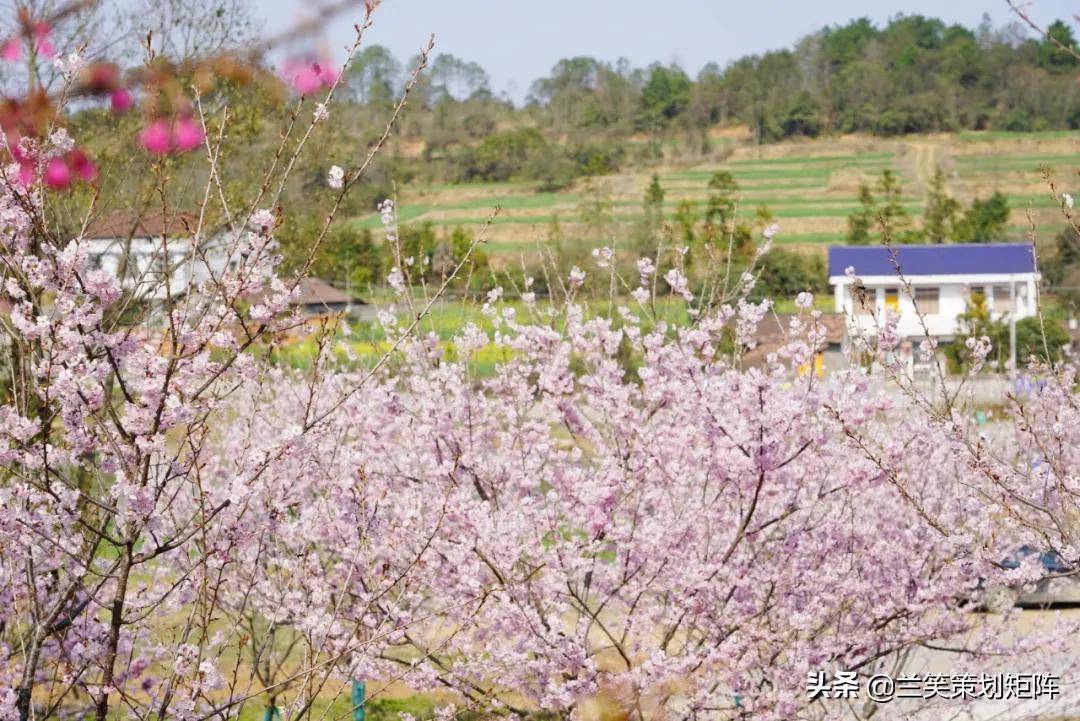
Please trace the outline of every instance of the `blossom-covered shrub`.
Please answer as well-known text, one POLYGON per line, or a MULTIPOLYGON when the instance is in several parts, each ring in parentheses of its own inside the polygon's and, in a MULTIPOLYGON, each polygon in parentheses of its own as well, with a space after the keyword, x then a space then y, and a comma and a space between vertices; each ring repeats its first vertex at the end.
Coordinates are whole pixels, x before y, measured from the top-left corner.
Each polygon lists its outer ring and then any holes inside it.
MULTIPOLYGON (((806 677, 815 671, 899 669, 930 648, 969 667, 1020 656, 1061 670, 1076 659, 1057 655, 1071 628, 1016 638, 1006 616, 977 614, 990 589, 1044 579, 1037 563, 1008 568, 1001 560, 1021 544, 1052 550, 1077 569, 1077 415, 1075 367, 1033 369, 1004 400, 1008 421, 981 435, 958 391, 927 398, 895 366, 896 323, 882 318, 872 374, 857 364, 823 378, 806 372, 826 334, 810 295, 800 294, 783 343, 755 368, 745 362, 764 322, 775 322, 770 300, 749 301, 760 271, 752 264, 728 287, 695 297, 682 251, 636 261, 636 280, 620 277, 614 247, 594 253, 613 290, 608 312, 596 313, 579 297, 589 273, 576 265, 555 284, 564 297, 544 305, 526 280, 522 310, 504 305, 498 287, 482 303, 489 330, 466 324, 448 344, 418 328, 448 282, 419 301, 411 280, 425 260, 403 255, 390 200, 380 205, 395 263, 386 280, 399 307, 381 311, 389 348, 371 364, 354 357, 343 325, 306 326, 318 353, 303 373, 273 364, 277 340, 303 325, 290 308, 343 199, 366 169, 399 115, 360 160, 326 170, 329 210, 298 273, 283 274, 273 234, 282 221, 281 187, 327 113, 341 75, 320 62, 285 71, 312 114, 293 112, 263 184, 244 204, 231 203, 218 166, 226 131, 208 139, 205 112, 162 62, 141 88, 147 116, 128 140, 149 152, 160 180, 176 152, 205 152, 201 212, 182 216, 169 206, 166 182, 152 193, 185 228, 176 250, 192 281, 176 290, 168 235, 137 284, 96 265, 84 229, 98 210, 94 196, 76 233, 58 231, 49 200, 76 182, 98 183, 96 165, 61 127, 25 123, 64 107, 48 95, 9 105, 3 118, 5 162, 0 168, 0 282, 9 313, 2 319, 0 421, 0 721, 58 717, 228 719, 257 712, 294 720, 350 708, 343 696, 352 680, 452 693, 442 718, 466 710, 522 716, 541 710, 569 718, 598 693, 613 696, 629 718, 886 718, 903 712, 895 706, 830 704, 806 696, 806 677), (686 322, 671 326, 655 314, 658 278, 686 309, 686 322), (502 359, 490 376, 473 374, 472 358, 493 347, 502 359), (210 209, 222 216, 211 238, 210 209)), ((65 92, 78 86, 119 112, 134 104, 120 73, 64 57, 65 92)), ((0 54, 9 59, 54 54, 52 34, 28 18, 0 54)), ((972 340, 972 355, 985 359, 988 342, 972 340)), ((779 231, 769 226, 756 260, 779 231)))
MULTIPOLYGON (((224 451, 250 437, 272 439, 270 450, 296 435, 299 419, 337 408, 336 428, 269 469, 254 496, 258 529, 271 528, 283 538, 240 569, 267 584, 258 599, 290 625, 318 618, 340 652, 350 651, 349 674, 388 679, 407 668, 416 687, 448 685, 476 705, 570 710, 603 689, 615 689, 630 714, 728 712, 783 720, 814 711, 804 692, 807 673, 822 669, 884 669, 910 649, 961 639, 971 659, 1037 652, 1047 659, 1054 645, 1044 638, 1002 645, 1002 619, 973 614, 984 588, 1030 578, 999 566, 1000 558, 1031 537, 1030 530, 1000 521, 991 503, 971 490, 987 480, 954 430, 911 413, 911 406, 855 368, 820 379, 797 375, 823 331, 810 311, 793 322, 789 341, 763 368, 739 369, 715 351, 737 312, 728 306, 708 314, 693 328, 641 327, 638 316, 620 308, 621 325, 572 305, 562 315, 565 331, 501 310, 493 337, 469 326, 453 341, 460 359, 449 361, 431 336, 404 345, 405 363, 352 394, 355 375, 329 373, 321 385, 274 384, 286 392, 255 393, 241 417, 260 404, 269 415, 223 435, 224 451), (478 380, 469 373, 469 356, 494 341, 511 355, 495 376, 478 380), (636 374, 627 373, 617 358, 625 342, 643 357, 636 374)), ((223 491, 237 474, 231 462, 219 472, 223 491)))

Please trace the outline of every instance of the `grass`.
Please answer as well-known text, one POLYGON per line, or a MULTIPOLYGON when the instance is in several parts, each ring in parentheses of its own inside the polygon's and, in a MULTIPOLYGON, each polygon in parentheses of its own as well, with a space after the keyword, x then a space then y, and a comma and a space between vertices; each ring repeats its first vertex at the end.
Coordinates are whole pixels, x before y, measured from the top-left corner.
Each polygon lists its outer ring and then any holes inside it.
MULTIPOLYGON (((443 358, 450 363, 461 360, 455 340, 464 325, 473 324, 491 336, 495 328, 490 318, 484 314, 477 302, 442 302, 433 307, 417 329, 419 334, 432 333, 439 338, 443 358)), ((347 336, 339 330, 332 341, 333 358, 340 366, 353 369, 370 368, 393 347, 380 324, 369 322, 352 322, 347 336)), ((663 297, 656 300, 654 317, 652 309, 646 310, 629 298, 618 298, 617 303, 625 305, 640 319, 642 329, 647 332, 660 322, 679 327, 688 326, 690 319, 686 305, 681 299, 663 297)), ((489 343, 467 358, 468 371, 476 377, 490 377, 500 365, 513 358, 514 352, 502 345, 489 343)), ((285 343, 276 350, 276 361, 297 369, 310 370, 318 350, 314 337, 302 337, 285 343)), ((532 311, 522 301, 508 300, 499 303, 500 309, 513 308, 519 319, 530 319, 532 311)), ((608 313, 608 300, 600 298, 584 301, 587 313, 599 315, 608 313)), ((781 314, 798 313, 793 297, 775 300, 774 311, 781 314)), ((830 293, 822 293, 815 296, 815 309, 832 311, 833 299, 830 293)), ((548 322, 546 318, 534 317, 533 322, 548 322)), ((407 313, 402 313, 402 321, 407 320, 407 313)), ((541 300, 538 305, 545 307, 546 301, 541 300)))
MULTIPOLYGON (((434 208, 434 206, 423 204, 411 204, 397 208, 398 223, 407 223, 417 219, 434 208)), ((381 227, 381 218, 377 215, 373 215, 366 218, 353 221, 358 228, 374 228, 381 227)))
MULTIPOLYGON (((670 222, 680 201, 700 209, 711 193, 707 182, 719 169, 731 172, 740 184, 740 215, 750 218, 756 206, 766 204, 784 228, 777 242, 813 246, 844 241, 848 216, 860 208, 856 198, 858 183, 890 167, 902 180, 904 209, 917 220, 923 211, 923 192, 934 165, 951 168, 950 189, 966 203, 1000 189, 1008 194, 1013 225, 1021 225, 1029 207, 1043 229, 1059 223, 1058 205, 1035 170, 1044 165, 1061 169, 1080 166, 1080 154, 1070 147, 1057 154, 1062 139, 1080 138, 1080 131, 1016 132, 964 132, 956 135, 875 140, 873 152, 862 152, 867 145, 866 139, 830 138, 779 147, 730 144, 748 157, 734 157, 720 163, 663 168, 658 174, 667 195, 663 211, 670 222)), ((595 199, 585 183, 580 182, 563 191, 539 192, 540 183, 532 181, 444 184, 404 189, 398 218, 401 223, 431 222, 437 229, 481 226, 497 204, 503 209, 489 232, 486 252, 493 258, 516 255, 547 235, 549 226, 557 220, 571 237, 587 238, 597 234, 580 232, 581 207, 595 199)), ((603 188, 611 205, 612 233, 624 234, 643 218, 642 197, 654 168, 626 168, 615 177, 594 179, 591 184, 603 188)), ((374 214, 353 220, 362 228, 378 229, 381 220, 374 214)))
MULTIPOLYGON (((761 182, 743 177, 738 178, 740 185, 744 190, 767 191, 788 190, 806 188, 826 188, 828 184, 822 182, 820 178, 810 178, 792 177, 781 183, 761 182)), ((701 181, 709 178, 700 178, 692 182, 682 183, 676 178, 672 178, 672 182, 665 179, 670 176, 661 176, 661 181, 665 188, 674 189, 683 189, 690 188, 699 190, 703 192, 707 191, 707 186, 701 181)))
POLYGON ((955 134, 954 139, 964 142, 974 142, 1024 140, 1046 140, 1072 138, 1080 138, 1080 130, 1050 130, 1048 131, 966 131, 955 134))
MULTIPOLYGON (((440 704, 434 696, 418 694, 402 698, 372 698, 364 703, 365 721, 400 721, 403 714, 407 714, 420 721, 427 721, 434 718, 437 709, 440 704)), ((346 692, 337 695, 328 702, 323 698, 314 700, 310 718, 331 721, 352 721, 354 717, 350 695, 346 692)), ((237 721, 265 721, 265 705, 257 703, 250 703, 245 705, 237 721)), ((469 721, 480 717, 471 712, 462 712, 457 714, 457 718, 469 721)))
MULTIPOLYGON (((816 178, 828 178, 834 170, 828 167, 808 167, 806 168, 771 168, 747 170, 737 169, 732 169, 732 174, 737 180, 750 179, 816 178)), ((712 170, 704 171, 687 171, 670 176, 676 179, 708 181, 716 171, 712 170)))
POLYGON ((1070 163, 1075 164, 1080 163, 1080 154, 1054 154, 1034 153, 1025 155, 993 154, 961 155, 955 159, 958 166, 963 167, 968 167, 984 165, 998 165, 1004 163, 1031 164, 1051 164, 1070 163))
POLYGON ((878 152, 852 155, 805 156, 774 158, 736 160, 728 164, 732 166, 749 165, 780 165, 791 164, 802 165, 816 163, 826 163, 834 165, 875 164, 888 164, 881 161, 891 161, 895 154, 888 152, 878 152))
POLYGON ((523 209, 548 207, 565 203, 576 203, 581 201, 582 196, 574 193, 553 193, 548 192, 529 195, 508 195, 495 198, 485 197, 449 203, 439 206, 439 210, 460 210, 477 209, 492 210, 497 203, 505 209, 523 209))

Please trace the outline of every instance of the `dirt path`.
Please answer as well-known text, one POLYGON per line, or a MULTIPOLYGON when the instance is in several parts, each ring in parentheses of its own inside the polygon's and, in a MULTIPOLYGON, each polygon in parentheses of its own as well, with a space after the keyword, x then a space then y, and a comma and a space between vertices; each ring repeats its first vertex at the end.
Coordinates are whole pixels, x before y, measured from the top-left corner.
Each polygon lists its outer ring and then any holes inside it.
POLYGON ((927 188, 936 170, 939 166, 939 155, 941 148, 941 142, 913 141, 906 144, 913 151, 912 172, 914 181, 923 189, 927 188))

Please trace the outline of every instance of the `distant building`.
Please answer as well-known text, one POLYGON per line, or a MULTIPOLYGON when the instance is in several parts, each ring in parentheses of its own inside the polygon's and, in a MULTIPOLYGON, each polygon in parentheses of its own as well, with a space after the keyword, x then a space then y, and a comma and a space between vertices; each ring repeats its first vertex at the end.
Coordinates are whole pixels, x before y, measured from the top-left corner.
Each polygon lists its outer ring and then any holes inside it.
POLYGON ((898 332, 905 337, 923 337, 925 333, 916 313, 916 305, 923 314, 927 330, 932 337, 948 339, 960 332, 959 319, 975 294, 983 297, 992 319, 1010 318, 1018 320, 1034 315, 1037 274, 1032 244, 903 245, 891 249, 880 246, 834 246, 829 249, 829 282, 834 288, 836 311, 849 317, 849 329, 867 335, 877 334, 871 310, 881 323, 885 311, 899 314, 898 332), (912 288, 915 298, 909 298, 903 286, 906 281, 912 288), (854 269, 853 278, 846 274, 847 267, 854 269), (862 304, 857 299, 859 295, 866 299, 862 304))
MULTIPOLYGON (((197 216, 181 213, 139 215, 121 212, 104 216, 89 225, 80 238, 91 266, 105 270, 122 279, 123 286, 144 301, 159 301, 182 294, 228 269, 235 269, 240 258, 230 257, 226 233, 217 232, 207 233, 193 253, 192 240, 199 221, 197 216)), ((299 283, 300 296, 291 305, 309 318, 366 310, 364 302, 318 278, 304 278, 299 283)))
POLYGON ((834 286, 835 310, 847 317, 847 333, 868 338, 876 335, 888 312, 899 315, 897 330, 904 341, 899 352, 911 359, 913 346, 928 334, 932 338, 948 342, 962 332, 960 318, 973 298, 979 296, 984 300, 991 319, 1017 321, 1035 314, 1037 273, 1033 245, 1025 243, 1002 243, 998 244, 905 245, 889 248, 882 246, 834 246, 829 248, 829 283, 834 286), (905 284, 910 284, 913 297, 909 297, 905 284), (916 308, 923 314, 923 323, 919 319, 916 308))
MULTIPOLYGON (((767 314, 757 328, 754 336, 755 346, 747 350, 743 358, 747 365, 760 367, 765 365, 769 355, 776 352, 790 340, 790 322, 800 316, 789 314, 767 314)), ((846 363, 842 351, 844 336, 844 317, 838 314, 827 313, 821 315, 817 322, 824 327, 824 334, 815 350, 812 370, 818 375, 844 367, 846 363)), ((808 372, 811 368, 800 368, 799 373, 808 372)))
POLYGON ((228 266, 229 260, 223 237, 219 234, 205 237, 193 257, 192 240, 199 219, 191 214, 177 213, 166 214, 156 213, 138 215, 127 212, 117 212, 102 217, 89 224, 80 238, 92 267, 103 269, 120 278, 124 287, 141 299, 158 300, 178 295, 209 278, 211 272, 218 274, 228 266))
POLYGON ((308 277, 301 280, 299 284, 300 292, 299 298, 291 304, 304 315, 310 317, 333 315, 351 312, 357 307, 367 305, 363 302, 321 279, 308 277))

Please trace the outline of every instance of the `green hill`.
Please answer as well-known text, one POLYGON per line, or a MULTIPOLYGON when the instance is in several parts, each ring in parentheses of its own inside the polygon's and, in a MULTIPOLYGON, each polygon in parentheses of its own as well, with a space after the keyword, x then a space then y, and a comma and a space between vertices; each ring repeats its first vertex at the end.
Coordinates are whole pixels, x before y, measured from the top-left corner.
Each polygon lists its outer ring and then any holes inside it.
MULTIPOLYGON (((729 171, 739 184, 737 214, 750 217, 764 204, 781 225, 780 243, 811 249, 845 241, 847 217, 858 209, 857 193, 860 182, 872 183, 886 168, 897 174, 902 183, 902 205, 917 226, 923 211, 928 182, 937 167, 945 171, 947 192, 964 205, 999 190, 1007 196, 1010 208, 1009 239, 1027 237, 1030 215, 1048 236, 1061 228, 1060 203, 1051 192, 1046 176, 1057 178, 1060 192, 1075 184, 1075 168, 1080 167, 1080 131, 1056 131, 1041 133, 972 132, 886 139, 854 136, 759 145, 746 140, 732 140, 715 160, 685 165, 667 164, 578 180, 562 191, 541 193, 538 182, 469 183, 428 185, 412 182, 399 190, 399 221, 408 225, 430 223, 438 232, 460 226, 475 230, 484 224, 497 204, 503 208, 488 233, 488 253, 507 261, 535 251, 535 243, 557 233, 570 244, 594 245, 625 241, 644 217, 643 194, 655 172, 665 193, 664 218, 672 223, 678 204, 684 200, 700 208, 709 196, 708 181, 716 171, 729 171)), ((379 228, 379 217, 373 214, 355 220, 360 227, 379 228)))

